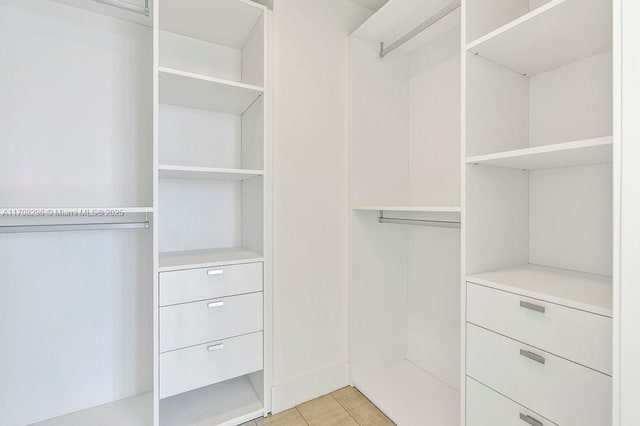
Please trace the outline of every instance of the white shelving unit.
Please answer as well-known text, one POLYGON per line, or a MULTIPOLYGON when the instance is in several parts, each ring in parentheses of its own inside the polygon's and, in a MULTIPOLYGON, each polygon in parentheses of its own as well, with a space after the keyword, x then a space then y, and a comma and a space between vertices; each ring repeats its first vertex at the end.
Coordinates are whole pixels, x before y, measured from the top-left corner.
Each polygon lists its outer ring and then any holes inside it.
POLYGON ((467 50, 524 75, 533 76, 566 65, 611 49, 612 37, 612 11, 609 0, 552 0, 524 15, 467 44, 467 50))
POLYGON ((616 139, 613 124, 612 5, 610 0, 496 1, 490 9, 480 0, 467 0, 463 25, 468 31, 463 49, 464 149, 463 240, 462 321, 466 323, 462 335, 464 376, 475 385, 466 390, 462 382, 463 424, 482 424, 489 419, 527 420, 560 424, 577 420, 568 406, 558 407, 555 401, 576 398, 585 402, 582 423, 595 425, 611 423, 611 399, 613 291, 613 212, 616 139), (548 401, 518 390, 531 386, 548 389, 548 401), (546 362, 541 370, 520 361, 528 357, 546 362), (504 378, 504 368, 520 380, 515 384, 504 378), (501 352, 500 347, 522 348, 520 353, 501 352), (587 385, 571 389, 584 375, 587 385), (484 363, 490 350, 497 361, 484 363))
POLYGON ((156 165, 158 189, 157 289, 166 299, 170 288, 182 293, 188 286, 191 290, 178 298, 156 304, 156 315, 162 325, 156 332, 156 386, 158 390, 156 421, 161 426, 207 424, 235 425, 266 415, 271 411, 271 241, 271 32, 271 12, 264 6, 246 0, 159 0, 158 36, 156 40, 159 56, 157 71, 158 161, 156 165), (179 349, 162 352, 160 342, 170 338, 170 331, 222 323, 230 314, 238 323, 217 325, 219 340, 209 342, 200 337, 182 341, 179 349), (200 323, 190 322, 199 301, 212 297, 230 302, 217 309, 210 309, 200 323), (190 314, 176 316, 176 308, 190 314), (245 324, 241 318, 252 318, 252 324, 245 324))
POLYGON ((492 166, 525 170, 537 170, 598 164, 611 164, 613 153, 613 137, 608 137, 548 145, 508 151, 491 154, 468 157, 465 163, 470 164, 492 166))

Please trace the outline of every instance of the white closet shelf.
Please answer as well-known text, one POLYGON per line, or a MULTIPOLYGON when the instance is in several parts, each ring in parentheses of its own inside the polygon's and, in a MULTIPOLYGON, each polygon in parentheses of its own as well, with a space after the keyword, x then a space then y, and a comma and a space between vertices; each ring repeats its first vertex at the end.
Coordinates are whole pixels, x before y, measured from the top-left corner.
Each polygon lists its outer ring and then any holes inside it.
MULTIPOLYGON (((55 1, 75 7, 87 10, 91 12, 113 17, 123 20, 151 27, 152 25, 151 11, 148 16, 106 4, 93 0, 55 0, 55 1)), ((144 0, 125 0, 127 2, 143 8, 145 4, 144 0)), ((151 10, 153 2, 149 1, 149 6, 151 10)))
POLYGON ((608 163, 612 163, 613 147, 613 137, 602 137, 592 139, 555 144, 508 151, 491 154, 468 157, 466 161, 469 164, 474 164, 528 170, 534 170, 567 167, 608 163))
MULTIPOLYGON (((394 0, 386 3, 374 14, 357 29, 351 35, 377 43, 383 42, 387 45, 395 41, 427 20, 444 7, 449 1, 401 0, 394 0)), ((460 14, 459 10, 446 16, 398 48, 398 51, 408 55, 413 53, 436 39, 460 26, 460 14)))
POLYGON ((395 212, 413 212, 436 213, 461 213, 461 207, 447 206, 381 206, 359 206, 351 208, 356 211, 382 211, 395 212))
POLYGON ((205 179, 228 180, 245 180, 264 175, 264 172, 259 170, 237 169, 198 167, 164 165, 159 165, 159 176, 162 178, 187 179, 205 179))
POLYGON ((249 250, 239 247, 234 248, 230 248, 165 252, 160 253, 159 265, 160 263, 159 271, 162 272, 203 267, 209 267, 256 262, 260 262, 264 260, 263 256, 249 250))
POLYGON ((85 410, 37 423, 38 426, 58 426, 81 425, 104 426, 132 426, 149 425, 153 423, 153 394, 149 392, 85 410))
POLYGON ((612 49, 612 12, 609 0, 552 0, 542 6, 466 45, 468 51, 504 66, 523 75, 533 76, 594 55, 612 49))
POLYGON ((261 87, 217 78, 164 67, 159 67, 160 79, 160 99, 161 103, 191 108, 208 110, 226 113, 243 114, 263 93, 265 89, 261 87))
POLYGON ((405 425, 429 424, 443 426, 458 426, 460 421, 460 397, 459 392, 407 360, 403 360, 374 371, 354 380, 355 385, 362 393, 385 413, 396 424, 405 425))
POLYGON ((611 277, 529 264, 509 268, 475 274, 467 276, 467 281, 509 292, 520 294, 527 297, 540 299, 566 306, 610 317, 612 316, 612 281, 611 277))
POLYGON ((263 416, 264 408, 250 381, 246 376, 237 378, 164 399, 160 401, 160 414, 163 426, 206 425, 221 425, 240 424, 263 416))
MULTIPOLYGON (((25 215, 32 213, 27 212, 38 212, 36 211, 52 212, 56 215, 69 215, 84 212, 109 211, 113 212, 117 211, 121 211, 126 214, 141 213, 154 213, 154 207, 1 207, 0 212, 13 211, 26 211, 25 215)), ((38 215, 32 214, 33 218, 38 215)))
POLYGON ((162 30, 184 35, 193 38, 237 49, 242 49, 247 39, 254 28, 258 20, 268 7, 249 0, 163 0, 160 26, 162 30))

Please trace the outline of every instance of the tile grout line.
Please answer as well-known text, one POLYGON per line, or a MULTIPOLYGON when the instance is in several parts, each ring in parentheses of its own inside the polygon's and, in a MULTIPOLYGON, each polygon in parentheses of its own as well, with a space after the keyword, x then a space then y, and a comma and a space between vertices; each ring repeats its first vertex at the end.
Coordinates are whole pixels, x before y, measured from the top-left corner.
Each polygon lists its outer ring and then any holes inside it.
POLYGON ((350 418, 352 418, 357 425, 362 426, 351 414, 352 413, 333 396, 333 393, 330 393, 329 396, 338 403, 338 404, 347 414, 350 418))
POLYGON ((307 426, 310 426, 308 421, 307 420, 304 416, 302 412, 298 409, 298 406, 296 406, 294 407, 296 411, 300 416, 303 420, 307 426))

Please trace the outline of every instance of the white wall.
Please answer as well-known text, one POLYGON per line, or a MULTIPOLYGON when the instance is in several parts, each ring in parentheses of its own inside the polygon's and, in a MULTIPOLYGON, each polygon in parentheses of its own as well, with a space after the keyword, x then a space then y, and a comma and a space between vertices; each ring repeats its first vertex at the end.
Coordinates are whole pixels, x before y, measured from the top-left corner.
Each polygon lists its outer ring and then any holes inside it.
POLYGON ((347 321, 347 268, 348 184, 347 180, 348 60, 348 34, 370 15, 371 11, 346 0, 274 0, 275 67, 274 74, 274 266, 274 372, 273 411, 277 412, 301 402, 348 384, 347 321))

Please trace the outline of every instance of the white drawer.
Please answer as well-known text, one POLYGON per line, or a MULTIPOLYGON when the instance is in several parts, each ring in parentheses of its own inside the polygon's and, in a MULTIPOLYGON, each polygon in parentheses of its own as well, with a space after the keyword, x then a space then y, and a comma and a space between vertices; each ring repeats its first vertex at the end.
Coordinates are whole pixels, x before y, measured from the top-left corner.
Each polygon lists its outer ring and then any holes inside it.
POLYGON ((519 425, 526 426, 527 424, 531 426, 557 426, 556 424, 501 395, 471 378, 466 378, 466 426, 506 426, 519 425))
POLYGON ((164 306, 194 301, 262 291, 263 279, 263 266, 261 262, 245 264, 167 272, 160 273, 159 300, 160 306, 164 306))
POLYGON ((263 330, 263 302, 262 293, 249 294, 169 306, 160 308, 160 353, 212 341, 263 330))
POLYGON ((250 334, 161 354, 159 362, 160 372, 160 398, 164 398, 254 372, 263 369, 263 332, 258 332, 250 334))
POLYGON ((561 425, 600 426, 611 425, 611 377, 556 356, 476 326, 467 323, 467 354, 466 363, 468 375, 511 399, 561 425))
POLYGON ((467 288, 467 321, 489 329, 610 375, 612 374, 612 322, 611 318, 559 305, 525 297, 516 294, 468 283, 467 288))

